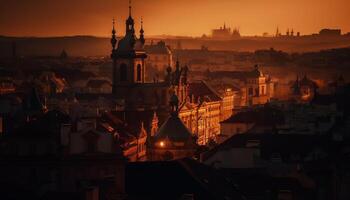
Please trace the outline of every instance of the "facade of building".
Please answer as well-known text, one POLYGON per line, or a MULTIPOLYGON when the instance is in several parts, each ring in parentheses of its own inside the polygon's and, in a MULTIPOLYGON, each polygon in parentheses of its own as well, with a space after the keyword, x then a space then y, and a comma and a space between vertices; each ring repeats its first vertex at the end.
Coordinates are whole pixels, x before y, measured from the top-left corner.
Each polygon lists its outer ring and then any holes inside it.
POLYGON ((220 143, 236 134, 241 134, 246 133, 254 129, 254 133, 261 133, 272 132, 284 124, 285 120, 285 116, 283 115, 282 111, 277 108, 270 105, 266 105, 260 106, 254 108, 250 108, 246 110, 236 113, 229 118, 221 122, 220 123, 221 129, 220 133, 221 135, 221 139, 220 143))
POLYGON ((296 80, 293 84, 292 83, 291 90, 292 98, 297 101, 300 102, 307 102, 311 101, 314 97, 316 93, 316 91, 318 87, 316 83, 310 79, 305 75, 300 81, 298 76, 296 80))
POLYGON ((173 66, 173 57, 172 52, 169 46, 166 45, 164 41, 160 41, 155 44, 145 45, 145 50, 147 54, 147 60, 146 58, 147 64, 147 74, 146 79, 152 80, 155 79, 164 79, 165 73, 168 66, 173 66))
POLYGON ((197 144, 203 145, 207 144, 211 140, 216 141, 216 138, 220 131, 220 121, 222 114, 223 105, 223 101, 221 97, 207 84, 203 81, 198 81, 189 83, 186 103, 182 106, 180 111, 179 116, 187 127, 190 130, 198 137, 197 144))
POLYGON ((255 105, 264 104, 270 101, 270 99, 274 97, 275 82, 271 80, 269 76, 265 74, 259 69, 258 65, 255 65, 254 69, 250 71, 221 71, 207 72, 206 77, 207 75, 208 82, 216 88, 224 84, 223 79, 226 79, 227 84, 231 85, 231 88, 236 88, 234 100, 234 106, 239 108, 240 107, 250 106, 255 105))
POLYGON ((124 156, 131 162, 135 161, 139 161, 146 160, 146 148, 147 132, 142 122, 139 126, 133 126, 133 122, 129 124, 126 120, 121 119, 117 112, 104 112, 101 117, 98 121, 98 126, 97 130, 102 130, 109 133, 115 137, 119 144, 124 156))

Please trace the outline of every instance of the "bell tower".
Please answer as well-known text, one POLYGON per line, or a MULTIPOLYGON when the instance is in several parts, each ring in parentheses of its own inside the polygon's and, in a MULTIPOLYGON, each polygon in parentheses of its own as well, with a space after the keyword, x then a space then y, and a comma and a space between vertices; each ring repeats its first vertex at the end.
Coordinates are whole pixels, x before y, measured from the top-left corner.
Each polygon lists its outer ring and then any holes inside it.
POLYGON ((143 34, 143 27, 141 24, 140 37, 141 38, 137 38, 135 34, 134 24, 134 20, 131 14, 131 3, 129 0, 129 15, 125 23, 125 36, 119 40, 118 45, 116 45, 116 38, 114 41, 115 35, 115 30, 113 25, 112 36, 112 52, 111 57, 113 60, 113 93, 117 94, 118 88, 124 88, 123 90, 128 86, 145 82, 145 60, 147 56, 145 52, 144 47, 145 40, 143 34))

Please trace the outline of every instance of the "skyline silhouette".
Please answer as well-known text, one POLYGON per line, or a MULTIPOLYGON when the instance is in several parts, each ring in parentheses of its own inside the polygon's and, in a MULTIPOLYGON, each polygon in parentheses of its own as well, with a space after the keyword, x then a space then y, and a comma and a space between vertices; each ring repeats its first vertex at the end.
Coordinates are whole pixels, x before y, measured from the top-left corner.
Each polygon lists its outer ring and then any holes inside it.
MULTIPOLYGON (((234 1, 222 0, 218 1, 210 0, 201 1, 197 0, 187 1, 181 0, 177 1, 165 0, 139 1, 133 0, 132 4, 135 20, 135 26, 139 29, 141 16, 144 20, 145 35, 164 35, 199 36, 203 34, 210 34, 211 29, 220 27, 223 23, 232 28, 239 27, 242 35, 260 35, 265 32, 273 34, 278 26, 281 32, 285 32, 288 28, 306 34, 316 33, 323 28, 341 28, 343 33, 350 32, 350 24, 346 22, 350 15, 346 9, 350 4, 345 0, 311 0, 307 2, 300 0, 282 2, 275 0, 250 0, 246 1, 238 0, 234 1)), ((121 0, 117 1, 109 0, 102 1, 92 0, 85 1, 81 0, 70 1, 66 0, 53 0, 49 2, 43 0, 25 1, 18 1, 0 0, 1 4, 0 13, 0 35, 15 36, 57 36, 80 35, 109 36, 112 18, 116 19, 117 35, 123 35, 124 19, 127 15, 128 0, 121 0)))

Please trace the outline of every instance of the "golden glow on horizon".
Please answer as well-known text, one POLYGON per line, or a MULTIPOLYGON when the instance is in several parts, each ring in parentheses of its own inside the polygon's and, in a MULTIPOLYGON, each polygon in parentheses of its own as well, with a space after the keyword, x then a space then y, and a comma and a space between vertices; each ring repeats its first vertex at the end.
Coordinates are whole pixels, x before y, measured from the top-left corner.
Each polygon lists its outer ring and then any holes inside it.
MULTIPOLYGON (((269 0, 154 0, 134 0, 132 14, 136 23, 136 28, 138 32, 141 15, 144 19, 144 27, 146 36, 163 34, 172 35, 200 36, 204 34, 210 34, 211 29, 220 27, 225 22, 230 28, 239 27, 243 35, 260 35, 264 32, 275 33, 276 27, 283 33, 289 28, 307 34, 318 32, 322 28, 341 28, 345 32, 350 32, 350 25, 348 21, 350 14, 347 10, 350 6, 350 2, 346 0, 295 0, 291 1, 269 0)), ((117 22, 116 27, 118 36, 124 34, 125 28, 124 26, 128 11, 128 0, 103 0, 53 0, 49 1, 43 0, 24 1, 16 0, 5 0, 0 9, 0 35, 31 36, 91 35, 102 36, 110 36, 111 21, 114 16, 117 22)))

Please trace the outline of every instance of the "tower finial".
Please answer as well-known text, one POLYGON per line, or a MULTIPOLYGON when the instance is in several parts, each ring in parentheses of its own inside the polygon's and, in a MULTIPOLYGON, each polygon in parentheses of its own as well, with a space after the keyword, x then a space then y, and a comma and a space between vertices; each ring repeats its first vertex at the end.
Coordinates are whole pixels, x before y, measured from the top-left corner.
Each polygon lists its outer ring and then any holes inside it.
POLYGON ((115 20, 113 17, 112 24, 112 36, 111 41, 112 49, 114 50, 116 46, 117 40, 115 28, 115 20))
POLYGON ((131 0, 129 0, 129 16, 131 16, 131 0))
POLYGON ((140 36, 140 41, 143 43, 141 44, 145 44, 144 32, 143 27, 143 19, 141 16, 141 21, 140 36))
POLYGON ((141 28, 143 31, 143 17, 141 15, 141 28))

